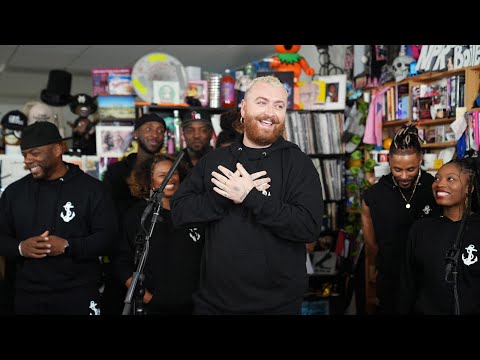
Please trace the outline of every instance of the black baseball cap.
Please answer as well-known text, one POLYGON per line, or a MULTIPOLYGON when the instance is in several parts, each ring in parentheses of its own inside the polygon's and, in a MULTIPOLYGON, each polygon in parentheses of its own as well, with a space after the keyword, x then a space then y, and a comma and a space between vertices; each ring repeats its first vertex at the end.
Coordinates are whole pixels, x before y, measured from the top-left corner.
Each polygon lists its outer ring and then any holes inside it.
POLYGON ((155 113, 149 113, 145 114, 135 121, 135 125, 134 128, 135 130, 142 126, 144 124, 148 122, 153 122, 151 121, 159 122, 163 125, 165 130, 167 129, 165 121, 161 116, 155 113))
POLYGON ((207 112, 199 111, 188 111, 184 113, 182 120, 182 124, 181 125, 183 129, 193 122, 202 122, 212 127, 213 127, 210 116, 207 112))
POLYGON ((23 129, 20 147, 22 151, 38 147, 56 143, 60 143, 66 140, 70 139, 72 137, 62 138, 56 125, 50 122, 44 121, 37 121, 23 129))

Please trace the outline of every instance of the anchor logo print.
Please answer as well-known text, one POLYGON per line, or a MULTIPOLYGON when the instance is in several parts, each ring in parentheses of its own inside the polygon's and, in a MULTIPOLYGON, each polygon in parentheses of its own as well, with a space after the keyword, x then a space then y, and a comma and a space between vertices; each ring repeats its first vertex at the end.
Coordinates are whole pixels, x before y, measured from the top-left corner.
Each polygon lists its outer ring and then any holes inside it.
POLYGON ((469 266, 477 262, 478 261, 478 257, 474 255, 473 251, 474 252, 478 252, 477 251, 472 243, 466 248, 465 248, 468 254, 466 257, 462 253, 462 259, 465 265, 469 266))
POLYGON ((71 202, 67 202, 63 207, 64 208, 66 213, 62 212, 60 215, 64 221, 65 222, 70 222, 75 216, 75 212, 71 211, 72 207, 73 209, 74 207, 71 202))

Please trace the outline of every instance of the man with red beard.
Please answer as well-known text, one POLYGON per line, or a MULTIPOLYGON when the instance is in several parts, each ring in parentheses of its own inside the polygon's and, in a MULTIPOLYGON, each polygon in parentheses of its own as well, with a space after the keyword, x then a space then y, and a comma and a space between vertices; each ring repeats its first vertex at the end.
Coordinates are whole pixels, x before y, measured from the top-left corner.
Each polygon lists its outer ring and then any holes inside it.
POLYGON ((255 78, 246 92, 241 104, 241 111, 244 134, 230 146, 216 149, 203 156, 172 198, 172 219, 175 225, 184 226, 195 223, 204 223, 207 227, 201 272, 200 287, 194 296, 194 314, 300 314, 302 301, 307 288, 306 257, 305 244, 317 240, 320 233, 323 213, 322 189, 318 174, 310 158, 296 145, 282 138, 286 115, 287 93, 281 82, 273 76, 255 78))
MULTIPOLYGON (((164 139, 166 128, 166 124, 163 118, 155 113, 147 113, 135 121, 134 130, 134 136, 138 143, 138 152, 129 155, 121 161, 110 165, 105 173, 103 181, 111 191, 112 197, 115 204, 120 226, 123 222, 123 217, 127 210, 139 200, 131 195, 127 180, 134 168, 139 165, 145 160, 154 156, 155 154, 160 153, 164 145, 164 139)), ((123 286, 118 285, 111 276, 110 263, 107 259, 104 259, 105 283, 105 289, 102 297, 103 305, 103 313, 107 315, 114 314, 121 315, 123 308, 123 302, 126 291, 123 286)))

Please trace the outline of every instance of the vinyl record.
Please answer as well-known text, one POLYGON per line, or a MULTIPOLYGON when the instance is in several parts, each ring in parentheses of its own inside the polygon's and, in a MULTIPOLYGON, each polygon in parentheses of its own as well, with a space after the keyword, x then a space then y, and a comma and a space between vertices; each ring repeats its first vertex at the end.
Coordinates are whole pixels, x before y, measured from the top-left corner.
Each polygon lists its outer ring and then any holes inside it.
POLYGON ((150 53, 139 59, 134 66, 132 72, 132 83, 137 95, 144 101, 149 102, 153 102, 153 81, 176 81, 179 83, 181 99, 183 99, 188 85, 187 80, 186 72, 182 64, 173 56, 163 53, 150 53))

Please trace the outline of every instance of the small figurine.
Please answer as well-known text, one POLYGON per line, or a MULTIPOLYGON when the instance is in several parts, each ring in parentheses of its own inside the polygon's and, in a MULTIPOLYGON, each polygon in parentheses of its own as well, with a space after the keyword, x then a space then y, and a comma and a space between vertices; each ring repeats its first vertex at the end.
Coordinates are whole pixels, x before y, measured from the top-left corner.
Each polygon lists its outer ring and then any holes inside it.
POLYGON ((308 75, 312 77, 315 73, 315 70, 309 66, 308 62, 303 57, 297 53, 300 49, 302 45, 275 45, 275 49, 277 52, 269 66, 276 71, 288 71, 293 72, 294 80, 294 109, 300 109, 300 96, 298 83, 302 70, 308 75))
POLYGON ((185 101, 189 106, 194 107, 201 107, 202 105, 199 99, 198 98, 200 94, 199 93, 197 85, 193 84, 189 84, 186 95, 185 100, 185 101))
POLYGON ((89 119, 89 116, 97 111, 97 105, 95 101, 96 97, 92 97, 86 94, 81 93, 74 96, 73 100, 70 104, 70 108, 73 113, 79 116, 72 125, 72 135, 73 139, 72 152, 76 155, 92 155, 96 154, 95 123, 89 119))

